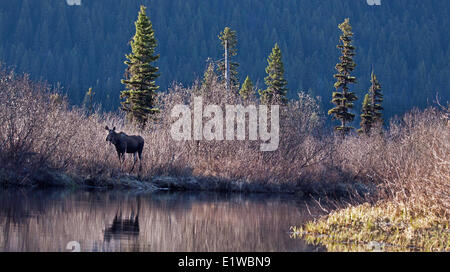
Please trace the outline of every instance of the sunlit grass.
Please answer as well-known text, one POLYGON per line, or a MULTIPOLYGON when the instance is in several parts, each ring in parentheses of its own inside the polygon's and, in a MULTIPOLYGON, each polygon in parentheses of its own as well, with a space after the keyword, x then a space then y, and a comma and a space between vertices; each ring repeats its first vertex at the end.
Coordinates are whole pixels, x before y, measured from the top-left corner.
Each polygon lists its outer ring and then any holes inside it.
POLYGON ((417 209, 412 209, 403 204, 394 204, 389 201, 375 205, 364 204, 335 211, 326 216, 315 221, 311 221, 300 227, 291 227, 293 238, 303 238, 310 244, 322 244, 330 251, 450 251, 449 218, 445 215, 439 215, 435 212, 425 208, 417 209))

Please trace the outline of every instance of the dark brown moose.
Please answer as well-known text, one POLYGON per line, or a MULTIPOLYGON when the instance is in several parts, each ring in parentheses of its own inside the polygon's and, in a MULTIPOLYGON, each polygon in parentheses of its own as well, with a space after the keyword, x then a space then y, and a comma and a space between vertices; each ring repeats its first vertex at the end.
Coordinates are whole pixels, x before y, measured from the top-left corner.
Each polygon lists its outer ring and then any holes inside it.
POLYGON ((137 154, 139 157, 139 171, 141 171, 142 165, 142 153, 144 144, 144 140, 141 136, 135 135, 128 135, 122 132, 116 133, 116 128, 110 129, 106 125, 105 129, 108 130, 108 135, 105 139, 114 145, 116 149, 118 156, 120 164, 122 170, 122 165, 125 159, 125 153, 132 153, 134 156, 134 162, 132 167, 130 173, 133 171, 137 159, 136 156, 137 154))

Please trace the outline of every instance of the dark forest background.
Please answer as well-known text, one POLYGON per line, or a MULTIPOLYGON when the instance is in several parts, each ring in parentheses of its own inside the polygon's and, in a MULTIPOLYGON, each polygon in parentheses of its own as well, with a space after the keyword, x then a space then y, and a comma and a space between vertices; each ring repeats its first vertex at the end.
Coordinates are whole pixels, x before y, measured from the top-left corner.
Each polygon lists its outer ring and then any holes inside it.
POLYGON ((141 4, 146 5, 158 40, 157 51, 161 56, 157 64, 160 68, 161 76, 157 81, 161 91, 166 91, 174 81, 188 86, 203 75, 207 59, 220 60, 222 52, 218 35, 227 25, 238 32, 238 54, 235 59, 239 64, 239 77, 241 84, 248 74, 259 88, 264 88, 266 60, 275 42, 279 43, 283 55, 290 98, 295 98, 297 91, 303 90, 315 96, 321 96, 324 109, 329 109, 334 80, 334 66, 338 62, 339 52, 336 47, 340 33, 337 25, 348 16, 353 27, 357 66, 354 74, 359 82, 352 88, 359 98, 355 112, 359 114, 359 109, 363 96, 369 87, 370 74, 373 67, 381 84, 385 97, 385 116, 390 117, 404 112, 415 106, 422 108, 433 103, 438 92, 442 103, 450 100, 450 45, 449 2, 444 0, 408 0, 382 1, 381 6, 369 6, 365 0, 329 0, 317 1, 305 0, 285 1, 263 0, 154 0, 150 1, 126 0, 82 0, 82 6, 68 6, 65 0, 0 0, 0 61, 20 73, 29 73, 32 79, 49 81, 50 85, 60 83, 72 103, 81 105, 89 86, 96 92, 94 100, 105 110, 117 110, 119 106, 119 94, 123 87, 119 80, 123 79, 125 54, 131 51, 128 43, 134 33, 134 22, 141 4))

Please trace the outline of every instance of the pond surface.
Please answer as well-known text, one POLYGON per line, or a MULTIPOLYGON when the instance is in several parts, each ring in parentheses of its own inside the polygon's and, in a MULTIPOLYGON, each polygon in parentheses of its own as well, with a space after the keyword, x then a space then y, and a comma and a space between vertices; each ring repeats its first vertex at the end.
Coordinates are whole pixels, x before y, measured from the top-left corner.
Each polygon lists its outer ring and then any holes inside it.
POLYGON ((308 210, 313 212, 317 211, 310 202, 306 208, 306 202, 293 196, 256 194, 180 193, 159 192, 155 193, 144 193, 117 191, 56 190, 0 189, 0 251, 70 251, 65 248, 71 240, 79 243, 81 251, 272 251, 322 251, 323 248, 307 245, 301 240, 290 238, 289 230, 290 226, 301 224, 312 218, 308 210))

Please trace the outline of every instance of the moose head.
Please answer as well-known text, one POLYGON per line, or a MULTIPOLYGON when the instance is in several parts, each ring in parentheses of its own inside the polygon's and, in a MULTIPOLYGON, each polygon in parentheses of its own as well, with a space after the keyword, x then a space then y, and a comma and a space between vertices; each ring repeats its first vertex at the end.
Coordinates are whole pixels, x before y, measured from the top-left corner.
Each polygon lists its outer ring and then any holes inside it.
POLYGON ((113 129, 109 129, 109 128, 107 125, 105 128, 108 132, 108 134, 106 138, 107 139, 105 140, 110 142, 111 145, 111 143, 115 144, 117 142, 118 134, 115 130, 116 130, 116 127, 113 127, 113 129))

